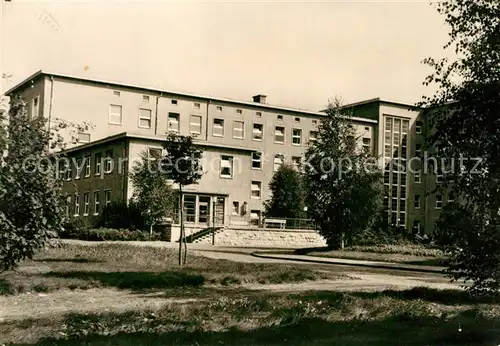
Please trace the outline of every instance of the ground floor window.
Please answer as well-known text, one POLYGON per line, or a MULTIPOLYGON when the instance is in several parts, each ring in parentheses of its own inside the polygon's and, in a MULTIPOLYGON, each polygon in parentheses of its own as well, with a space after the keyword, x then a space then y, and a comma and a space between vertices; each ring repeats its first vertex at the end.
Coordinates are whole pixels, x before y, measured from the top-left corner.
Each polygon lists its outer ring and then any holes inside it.
POLYGON ((260 225, 261 217, 261 211, 259 210, 251 210, 250 213, 250 224, 253 226, 258 226, 260 225))

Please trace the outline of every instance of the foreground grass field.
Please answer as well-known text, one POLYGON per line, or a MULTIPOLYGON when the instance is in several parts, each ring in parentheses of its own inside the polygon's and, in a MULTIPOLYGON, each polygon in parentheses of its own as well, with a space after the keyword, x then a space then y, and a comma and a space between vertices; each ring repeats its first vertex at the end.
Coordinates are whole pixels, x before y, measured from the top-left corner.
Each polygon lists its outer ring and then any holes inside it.
POLYGON ((104 287, 111 287, 141 291, 146 290, 170 289, 180 287, 200 287, 210 285, 237 285, 247 283, 269 284, 299 282, 310 280, 334 280, 342 276, 325 271, 317 271, 298 266, 271 264, 241 263, 224 260, 218 260, 190 254, 186 266, 180 270, 177 264, 177 252, 171 249, 135 246, 126 244, 103 244, 88 246, 61 244, 56 248, 51 248, 37 255, 34 260, 23 263, 17 271, 0 274, 0 294, 13 294, 31 292, 47 292, 63 289, 86 289, 104 287))
POLYGON ((298 254, 323 257, 339 258, 363 260, 389 262, 406 264, 432 266, 444 266, 445 255, 439 249, 428 248, 421 245, 411 244, 405 245, 388 245, 366 246, 354 246, 346 247, 344 251, 338 250, 330 250, 326 248, 319 248, 303 249, 297 250, 298 254))
POLYGON ((263 289, 271 284, 303 282, 301 286, 323 280, 332 287, 348 277, 316 266, 244 263, 202 257, 191 253, 186 267, 181 270, 177 267, 177 254, 174 250, 123 244, 103 244, 87 246, 63 244, 39 254, 33 261, 27 261, 15 272, 0 274, 0 290, 5 295, 0 300, 0 345, 260 345, 500 345, 500 300, 470 297, 465 291, 422 288, 401 291, 389 290, 379 292, 271 291, 263 289), (135 298, 140 304, 129 304, 135 298), (112 297, 115 303, 107 304, 112 297))
POLYGON ((0 323, 0 335, 4 338, 3 342, 46 345, 348 345, 498 345, 500 341, 499 305, 493 301, 475 301, 462 292, 415 289, 401 292, 389 291, 374 293, 355 293, 313 292, 298 294, 274 294, 264 293, 215 298, 209 301, 181 304, 170 304, 157 309, 141 310, 123 313, 72 314, 40 320, 29 320, 0 323))

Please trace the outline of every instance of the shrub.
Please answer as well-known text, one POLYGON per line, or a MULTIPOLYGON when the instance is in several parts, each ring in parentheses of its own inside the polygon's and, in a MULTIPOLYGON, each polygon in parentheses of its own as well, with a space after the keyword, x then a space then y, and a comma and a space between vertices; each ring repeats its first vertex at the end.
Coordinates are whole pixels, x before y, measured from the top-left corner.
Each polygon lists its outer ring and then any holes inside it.
MULTIPOLYGON (((145 241, 149 240, 149 233, 144 231, 138 230, 119 229, 105 228, 97 228, 93 229, 82 229, 75 231, 64 233, 60 235, 60 238, 69 239, 75 239, 93 241, 145 241)), ((155 232, 152 236, 152 240, 160 240, 160 234, 155 232)))
POLYGON ((128 205, 122 202, 112 202, 112 203, 103 208, 102 214, 98 224, 99 227, 119 229, 144 229, 145 225, 144 218, 139 210, 136 205, 137 204, 132 203, 128 205))

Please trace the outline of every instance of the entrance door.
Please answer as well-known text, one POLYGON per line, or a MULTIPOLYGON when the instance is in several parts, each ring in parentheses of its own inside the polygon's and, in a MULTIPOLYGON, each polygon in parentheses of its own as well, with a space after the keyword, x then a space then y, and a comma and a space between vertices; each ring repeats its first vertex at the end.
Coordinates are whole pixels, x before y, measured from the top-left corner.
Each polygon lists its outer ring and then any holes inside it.
POLYGON ((201 224, 209 224, 210 222, 210 197, 204 196, 199 196, 198 211, 198 223, 201 224))

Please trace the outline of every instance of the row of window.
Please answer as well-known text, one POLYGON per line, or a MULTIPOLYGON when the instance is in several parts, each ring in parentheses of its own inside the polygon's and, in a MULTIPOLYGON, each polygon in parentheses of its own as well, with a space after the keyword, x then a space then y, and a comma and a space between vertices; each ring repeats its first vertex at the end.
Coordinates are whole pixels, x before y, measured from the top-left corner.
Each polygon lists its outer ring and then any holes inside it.
MULTIPOLYGON (((102 171, 102 167, 104 164, 104 169, 103 173, 108 174, 112 172, 113 168, 113 150, 106 150, 103 158, 102 153, 96 153, 94 156, 94 175, 100 175, 102 171)), ((74 174, 75 179, 80 179, 82 172, 86 178, 91 176, 91 160, 92 160, 90 155, 86 155, 86 156, 76 159, 75 176, 74 174)), ((59 165, 59 178, 69 180, 73 177, 73 171, 72 166, 69 161, 61 161, 59 165)))
MULTIPOLYGON (((234 170, 234 157, 230 155, 221 155, 220 172, 220 176, 224 178, 232 178, 234 170)), ((262 152, 252 152, 251 157, 252 164, 250 168, 259 170, 263 169, 263 163, 262 152)), ((273 166, 273 171, 276 172, 285 161, 285 155, 280 153, 274 155, 273 166)), ((300 156, 292 156, 291 161, 292 165, 298 170, 300 169, 302 157, 300 156)))
MULTIPOLYGON (((227 120, 220 118, 214 118, 212 126, 212 136, 217 137, 225 137, 226 133, 225 126, 227 120)), ((231 132, 233 139, 245 139, 245 121, 233 120, 231 132)), ((189 126, 189 132, 193 135, 197 135, 201 133, 202 124, 202 117, 197 115, 190 115, 189 126)), ((168 131, 179 133, 180 129, 180 113, 168 113, 168 131)), ((262 141, 264 137, 264 125, 261 123, 252 123, 252 140, 257 141, 262 141)), ((274 143, 283 144, 286 142, 286 128, 283 126, 275 126, 274 135, 274 143)), ((302 129, 298 128, 292 128, 291 135, 291 144, 299 146, 303 144, 303 136, 302 129)), ((317 131, 311 130, 309 133, 309 141, 315 141, 317 136, 317 131)))
MULTIPOLYGON (((80 195, 76 193, 73 197, 73 203, 71 200, 71 196, 68 196, 67 201, 67 213, 69 216, 69 208, 72 203, 73 205, 73 215, 76 216, 81 216, 79 215, 88 216, 92 212, 93 215, 99 215, 101 211, 101 191, 94 191, 92 195, 93 196, 92 201, 90 192, 84 192, 82 196, 82 200, 80 200, 80 195)), ((111 201, 111 190, 103 190, 103 201, 104 206, 110 205, 111 201)))
MULTIPOLYGON (((435 205, 435 209, 441 209, 443 205, 443 195, 439 194, 437 194, 435 200, 436 201, 435 205)), ((421 196, 419 195, 414 195, 414 208, 416 209, 420 209, 421 203, 421 196)), ((453 203, 455 198, 453 193, 449 193, 448 196, 448 203, 453 203)))
MULTIPOLYGON (((151 109, 139 108, 138 126, 141 128, 150 129, 152 125, 152 113, 151 109)), ((122 125, 122 106, 118 105, 110 105, 109 120, 109 124, 122 125)), ((195 135, 201 134, 202 124, 202 117, 198 115, 190 115, 189 124, 189 133, 195 135)), ((180 131, 180 113, 168 112, 168 120, 167 131, 176 132, 180 131)), ((217 137, 225 137, 225 119, 219 118, 214 118, 212 126, 212 136, 217 137)), ((245 139, 245 121, 234 120, 232 126, 232 137, 236 139, 245 139)), ((261 123, 253 123, 252 134, 252 139, 258 141, 262 141, 264 136, 264 125, 261 123)), ((286 137, 284 126, 276 126, 274 133, 274 141, 281 144, 285 143, 286 137)), ((292 145, 302 145, 302 129, 298 128, 293 128, 291 133, 292 145)), ((309 136, 310 141, 316 140, 317 131, 310 131, 309 136)))

